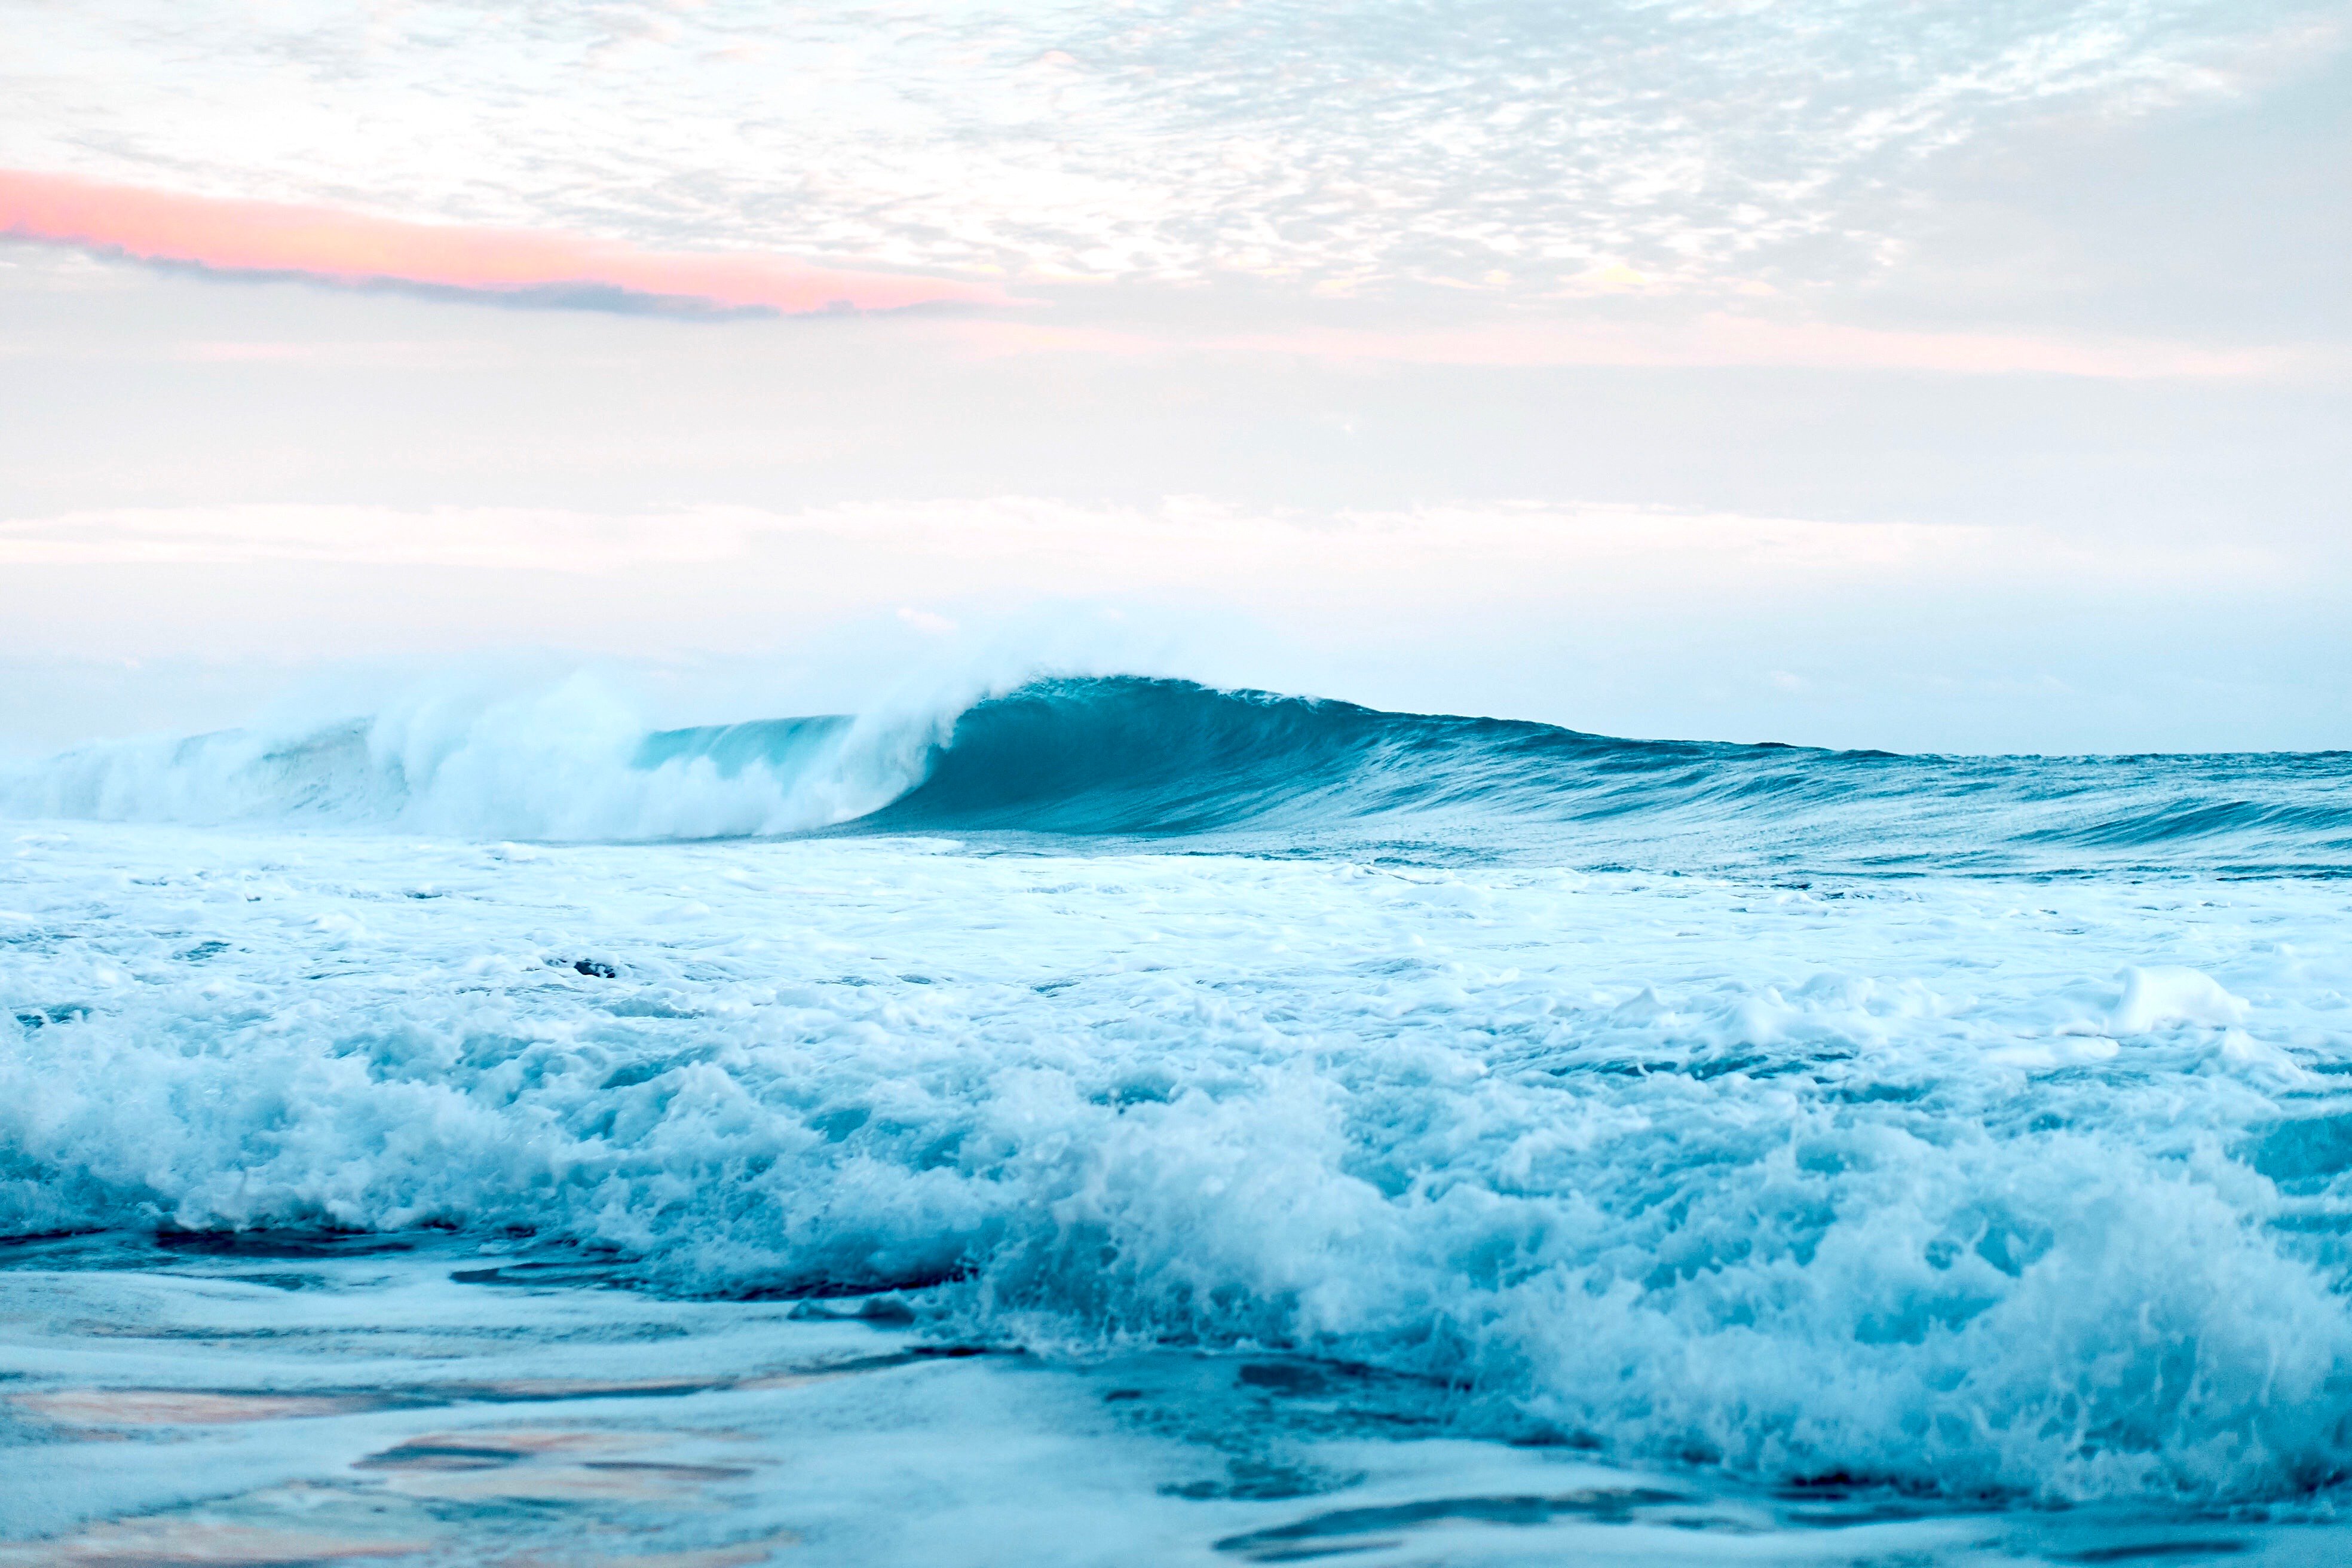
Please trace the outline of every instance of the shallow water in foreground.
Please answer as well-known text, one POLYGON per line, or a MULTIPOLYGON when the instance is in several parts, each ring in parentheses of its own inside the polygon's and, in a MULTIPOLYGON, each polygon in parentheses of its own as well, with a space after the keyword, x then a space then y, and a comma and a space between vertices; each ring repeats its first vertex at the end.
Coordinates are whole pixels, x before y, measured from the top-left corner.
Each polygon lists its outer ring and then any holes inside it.
MULTIPOLYGON (((105 796, 145 822, 18 822, 0 867, 0 1561, 836 1562, 1963 1562, 2352 1559, 2352 879, 2341 878, 2352 758, 1956 763, 1633 743, 1117 683, 1013 701, 914 766, 885 810, 799 839, 500 843, 429 827, 442 805, 503 801, 475 743, 328 789, 247 747, 105 796)), ((707 824, 710 803, 792 794, 757 728, 632 740, 594 767, 509 771, 509 784, 707 824)), ((378 753, 347 736, 329 772, 378 753)))
POLYGON ((445 1245, 276 1237, 169 1249, 87 1239, 22 1248, 0 1279, 0 1339, 16 1368, 6 1488, 16 1528, 57 1533, 0 1552, 3 1563, 482 1562, 712 1568, 757 1563, 1944 1563, 2196 1562, 2340 1563, 2341 1531, 2212 1508, 1966 1509, 1837 1482, 1763 1489, 1689 1467, 1624 1468, 1560 1447, 1507 1446, 1449 1434, 1444 1391, 1365 1367, 1284 1355, 1159 1350, 1063 1362, 921 1333, 895 1298, 816 1304, 675 1301, 572 1282, 484 1283, 485 1259, 445 1245))

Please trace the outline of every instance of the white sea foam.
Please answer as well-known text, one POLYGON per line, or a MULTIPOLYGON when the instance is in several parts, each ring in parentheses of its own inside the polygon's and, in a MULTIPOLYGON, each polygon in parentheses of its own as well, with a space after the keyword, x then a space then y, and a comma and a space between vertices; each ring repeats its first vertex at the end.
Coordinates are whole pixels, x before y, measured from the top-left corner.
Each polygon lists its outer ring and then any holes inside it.
MULTIPOLYGON (((15 1233, 96 1226, 460 1227, 614 1248, 656 1286, 698 1294, 901 1284, 964 1331, 1082 1356, 1164 1341, 1285 1347, 1454 1383, 1470 1429, 1548 1432, 1626 1457, 1705 1457, 1764 1478, 1855 1474, 2053 1496, 2287 1496, 2351 1464, 2352 1324, 2340 1231, 2352 1208, 2352 1105, 2333 1087, 2352 1047, 2346 886, 2324 881, 1818 882, 1810 889, 1690 877, 1173 856, 980 855, 929 840, 509 847, 436 839, 61 825, 26 831, 0 879, 0 1214, 15 1233)), ((406 732, 437 776, 464 748, 422 720, 406 732)))
POLYGON ((2141 1035, 2164 1026, 2196 1026, 2219 1028, 2244 1023, 2248 1015, 2247 1004, 2223 988, 2210 975, 2179 966, 2133 967, 2122 972, 2123 993, 2111 1016, 2112 1028, 2119 1035, 2141 1035))
POLYGON ((188 738, 103 742, 0 773, 0 816, 216 824, 287 821, 525 839, 703 838, 806 831, 875 810, 920 780, 929 748, 975 692, 958 689, 897 700, 853 722, 810 736, 802 745, 727 766, 692 753, 648 763, 640 754, 650 734, 641 710, 619 688, 584 672, 548 684, 516 687, 464 679, 422 683, 397 693, 366 716, 322 723, 313 718, 188 738))

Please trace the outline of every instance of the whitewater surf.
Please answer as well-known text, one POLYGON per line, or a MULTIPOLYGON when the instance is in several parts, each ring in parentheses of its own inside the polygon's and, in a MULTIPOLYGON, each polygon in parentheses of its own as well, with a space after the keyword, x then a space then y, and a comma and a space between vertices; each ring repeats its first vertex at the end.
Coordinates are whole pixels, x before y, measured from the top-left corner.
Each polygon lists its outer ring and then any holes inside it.
POLYGON ((113 1562, 198 1538, 333 1556, 566 1552, 586 1535, 713 1564, 784 1551, 814 1562, 1853 1562, 2340 1560, 2352 1436, 2352 755, 1948 759, 1657 741, 1125 678, 1046 680, 924 709, 650 731, 586 685, 467 705, 420 700, 331 724, 98 746, 0 773, 0 1234, 6 1526, 113 1562))

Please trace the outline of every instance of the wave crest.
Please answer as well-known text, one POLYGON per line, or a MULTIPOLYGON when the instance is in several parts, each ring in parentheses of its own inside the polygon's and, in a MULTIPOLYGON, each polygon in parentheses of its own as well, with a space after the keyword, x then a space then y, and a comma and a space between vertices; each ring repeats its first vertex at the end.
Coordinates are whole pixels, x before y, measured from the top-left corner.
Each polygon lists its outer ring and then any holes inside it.
POLYGON ((1868 871, 2056 871, 2140 866, 2229 871, 2352 871, 2352 754, 2116 758, 1962 758, 1607 738, 1523 721, 1387 712, 1352 704, 1135 677, 1043 679, 967 700, 852 717, 817 716, 648 732, 627 707, 585 679, 530 696, 480 703, 420 698, 368 718, 289 733, 243 731, 87 747, 0 780, 0 806, 15 816, 397 826, 464 837, 570 840, 686 839, 830 832, 1194 837, 1225 847, 1544 857, 1582 863, 1718 870, 1774 867, 1868 871))

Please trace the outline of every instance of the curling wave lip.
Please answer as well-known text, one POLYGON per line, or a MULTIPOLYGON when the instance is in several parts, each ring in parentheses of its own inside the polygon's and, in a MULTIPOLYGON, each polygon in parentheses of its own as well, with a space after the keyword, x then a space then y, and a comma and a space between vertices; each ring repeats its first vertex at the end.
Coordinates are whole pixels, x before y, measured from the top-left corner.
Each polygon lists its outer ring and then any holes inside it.
POLYGON ((824 268, 770 255, 650 251, 579 235, 394 220, 323 206, 200 196, 31 172, 0 170, 0 235, 232 274, 295 276, 343 284, 395 284, 555 304, 641 310, 662 307, 797 314, 843 309, 877 310, 940 303, 998 304, 1010 302, 998 289, 957 279, 824 268))

